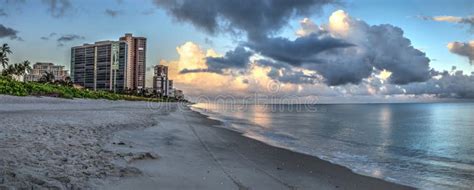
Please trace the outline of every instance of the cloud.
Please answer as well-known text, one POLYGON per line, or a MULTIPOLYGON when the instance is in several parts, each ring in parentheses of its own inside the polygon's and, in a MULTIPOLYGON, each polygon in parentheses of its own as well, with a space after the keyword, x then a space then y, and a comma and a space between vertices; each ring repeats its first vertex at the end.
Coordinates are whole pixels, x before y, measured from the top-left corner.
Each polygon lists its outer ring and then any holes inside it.
POLYGON ((355 45, 349 48, 337 49, 320 53, 316 58, 321 60, 321 64, 306 65, 306 68, 314 70, 318 72, 325 77, 326 81, 329 85, 343 85, 348 83, 357 84, 365 78, 369 77, 372 72, 385 70, 391 72, 389 82, 396 84, 406 84, 414 82, 422 82, 431 79, 429 63, 430 61, 423 52, 413 47, 409 39, 405 37, 402 29, 388 24, 378 25, 370 25, 363 21, 351 17, 346 13, 342 11, 337 11, 329 17, 329 22, 324 29, 336 38, 346 41, 355 45))
POLYGON ((191 42, 188 42, 176 48, 179 55, 179 60, 163 61, 160 64, 168 65, 170 78, 174 80, 175 86, 186 91, 186 93, 192 96, 210 95, 225 94, 225 92, 238 92, 243 90, 242 79, 244 78, 227 75, 222 75, 211 72, 191 72, 194 71, 203 71, 209 69, 206 63, 206 59, 210 57, 218 57, 217 53, 212 50, 204 50, 196 44, 191 42))
MULTIPOLYGON (((354 18, 342 10, 333 12, 326 23, 317 24, 307 17, 319 11, 323 5, 334 4, 332 0, 270 1, 222 1, 214 0, 208 1, 200 0, 162 1, 154 0, 157 6, 164 9, 177 20, 190 23, 210 34, 229 34, 241 37, 236 48, 220 56, 212 50, 204 50, 194 43, 189 42, 177 48, 180 58, 173 61, 164 61, 162 63, 175 67, 174 75, 178 87, 182 87, 195 94, 229 94, 268 93, 267 83, 277 83, 281 85, 281 93, 296 94, 303 96, 335 96, 339 97, 358 96, 393 96, 410 97, 414 96, 445 97, 451 92, 450 97, 470 98, 472 86, 471 75, 445 75, 430 68, 430 60, 425 53, 414 47, 401 28, 389 24, 371 25, 362 20, 354 18), (301 16, 306 19, 300 21, 301 28, 295 32, 296 38, 278 35, 283 27, 288 26, 288 20, 301 16), (457 79, 462 80, 463 84, 459 86, 448 83, 457 79), (445 89, 435 91, 435 87, 445 89)), ((468 23, 463 20, 458 23, 468 23)))
POLYGON ((57 18, 62 17, 66 14, 67 11, 71 9, 72 5, 70 1, 68 0, 42 0, 43 3, 48 6, 48 10, 52 16, 57 18))
POLYGON ((446 71, 439 73, 440 77, 432 79, 424 83, 418 83, 411 84, 404 86, 406 93, 413 94, 433 94, 441 98, 455 98, 474 99, 474 75, 466 75, 461 71, 455 71, 451 74, 446 71))
POLYGON ((307 36, 313 33, 319 33, 321 30, 321 28, 311 20, 308 18, 304 18, 304 19, 300 21, 300 23, 301 29, 300 29, 296 31, 296 35, 299 37, 307 36))
MULTIPOLYGON (((286 38, 272 38, 271 40, 255 42, 250 42, 249 47, 264 56, 289 65, 315 72, 322 77, 322 81, 331 86, 336 86, 350 84, 359 84, 365 79, 371 77, 374 72, 383 71, 391 72, 387 80, 391 83, 400 85, 415 82, 422 82, 431 79, 431 71, 429 65, 429 60, 424 53, 414 48, 409 40, 403 36, 403 30, 397 27, 388 24, 371 26, 361 20, 355 19, 351 17, 343 11, 339 10, 334 12, 330 17, 328 23, 319 27, 309 19, 304 19, 301 23, 301 28, 297 34, 298 38, 292 42, 286 38)), ((272 66, 277 68, 283 64, 280 63, 276 66, 272 66)), ((307 79, 299 81, 307 83, 307 79)))
POLYGON ((269 35, 287 24, 289 19, 294 16, 318 12, 323 5, 333 4, 336 0, 309 0, 287 1, 282 0, 260 1, 245 0, 241 1, 235 0, 231 1, 211 0, 183 0, 179 1, 169 0, 154 0, 155 4, 160 8, 164 9, 170 14, 180 21, 190 22, 197 27, 209 33, 214 34, 220 32, 237 32, 244 31, 251 38, 258 38, 269 35))
POLYGON ((106 9, 105 12, 106 15, 113 17, 119 16, 120 15, 125 13, 121 10, 116 10, 106 9))
MULTIPOLYGON (((316 96, 321 99, 332 99, 345 100, 354 99, 359 100, 362 96, 364 101, 375 99, 379 101, 386 101, 390 99, 404 101, 411 99, 420 100, 438 98, 474 98, 474 75, 465 75, 453 68, 453 71, 433 72, 434 77, 424 82, 411 83, 402 85, 390 83, 391 72, 387 71, 375 71, 369 72, 369 76, 361 80, 357 85, 351 83, 331 87, 323 83, 325 77, 312 70, 295 67, 286 63, 265 59, 251 60, 244 73, 237 75, 220 74, 212 72, 179 72, 183 71, 204 71, 208 69, 206 57, 226 57, 217 55, 213 49, 205 50, 190 41, 176 48, 179 55, 179 60, 162 61, 161 64, 170 66, 170 78, 174 80, 177 88, 185 90, 187 95, 195 97, 212 96, 212 97, 230 95, 237 98, 257 95, 268 96, 285 97, 290 96, 307 97, 316 96)), ((350 74, 340 76, 352 76, 350 74)))
POLYGON ((0 9, 0 17, 6 17, 9 15, 3 10, 5 9, 0 9))
POLYGON ((53 37, 57 35, 57 33, 53 32, 51 33, 47 36, 44 36, 39 39, 45 40, 49 40, 52 36, 53 37))
POLYGON ((447 45, 447 49, 448 48, 450 52, 461 56, 467 57, 471 65, 473 65, 474 63, 474 41, 469 41, 471 42, 452 42, 447 45))
MULTIPOLYGON (((430 61, 423 52, 414 48, 409 40, 403 36, 403 32, 400 28, 390 25, 381 25, 371 26, 363 21, 354 19, 342 10, 336 11, 330 16, 328 24, 319 27, 309 19, 304 19, 301 23, 302 27, 299 31, 300 35, 294 41, 284 37, 274 37, 273 35, 287 24, 288 20, 296 15, 309 14, 308 10, 316 10, 327 4, 333 3, 333 1, 317 1, 313 0, 299 1, 264 1, 231 3, 219 1, 209 3, 202 3, 207 7, 202 7, 194 1, 183 0, 185 1, 154 1, 158 6, 163 8, 179 20, 190 22, 196 26, 210 33, 227 32, 233 33, 237 30, 244 31, 247 35, 247 40, 244 45, 262 56, 298 67, 316 71, 324 77, 327 84, 332 85, 343 85, 349 83, 357 84, 365 78, 369 77, 374 70, 387 70, 391 72, 390 82, 397 84, 407 84, 413 82, 422 82, 431 78, 429 65, 430 61)), ((189 72, 210 72, 215 71, 211 68, 207 70, 186 71, 189 72)))
POLYGON ((226 53, 224 57, 208 57, 206 58, 206 62, 209 68, 216 69, 237 68, 244 68, 248 65, 250 57, 253 53, 240 46, 239 46, 233 50, 226 53))
POLYGON ((319 35, 314 33, 306 36, 300 37, 293 41, 286 38, 279 37, 273 38, 268 38, 260 40, 247 43, 247 46, 259 53, 263 55, 271 58, 275 60, 286 62, 292 65, 299 66, 304 63, 310 62, 320 62, 316 55, 322 52, 333 49, 349 47, 353 45, 343 40, 337 39, 327 35, 319 35))
POLYGON ((13 40, 14 40, 14 39, 22 41, 22 40, 18 35, 18 31, 14 29, 7 27, 1 24, 0 25, 0 38, 9 38, 13 40))
POLYGON ((61 36, 56 40, 58 44, 58 46, 64 46, 64 43, 66 43, 77 40, 82 40, 86 38, 83 36, 78 35, 74 34, 69 34, 61 36))
POLYGON ((254 54, 241 46, 239 46, 232 51, 228 51, 223 57, 217 57, 214 55, 205 58, 205 62, 206 68, 187 69, 187 68, 180 71, 181 74, 205 72, 221 74, 232 74, 225 71, 228 69, 244 69, 248 66, 250 57, 254 54))
POLYGON ((472 16, 463 17, 451 16, 420 16, 420 18, 424 20, 428 20, 440 22, 445 22, 461 24, 466 25, 469 27, 472 32, 474 32, 474 15, 470 15, 472 16))
POLYGON ((317 75, 307 74, 304 71, 300 70, 296 70, 285 68, 279 68, 281 69, 274 68, 270 68, 272 69, 268 72, 267 76, 274 80, 282 83, 293 84, 315 84, 319 82, 318 77, 317 75))

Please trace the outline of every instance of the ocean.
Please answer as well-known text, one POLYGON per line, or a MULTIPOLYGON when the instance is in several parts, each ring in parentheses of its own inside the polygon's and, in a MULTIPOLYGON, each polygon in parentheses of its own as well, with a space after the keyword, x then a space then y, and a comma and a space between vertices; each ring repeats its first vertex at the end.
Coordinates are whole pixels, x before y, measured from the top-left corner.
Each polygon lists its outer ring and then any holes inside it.
POLYGON ((293 105, 256 105, 206 104, 200 103, 192 106, 193 109, 225 123, 222 127, 241 132, 246 136, 271 145, 314 156, 347 167, 357 173, 423 189, 470 189, 474 187, 474 103, 369 104, 293 105))

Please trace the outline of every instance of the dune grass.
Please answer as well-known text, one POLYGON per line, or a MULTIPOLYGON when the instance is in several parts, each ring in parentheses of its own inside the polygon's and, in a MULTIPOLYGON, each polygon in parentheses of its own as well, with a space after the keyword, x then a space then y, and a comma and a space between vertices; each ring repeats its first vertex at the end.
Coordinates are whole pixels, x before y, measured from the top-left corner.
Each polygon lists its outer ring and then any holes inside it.
POLYGON ((167 99, 163 98, 151 98, 138 96, 119 94, 114 93, 105 91, 93 91, 85 89, 79 89, 67 86, 62 86, 54 84, 45 83, 29 82, 20 82, 7 77, 0 76, 0 94, 18 96, 44 96, 57 97, 71 99, 75 98, 94 99, 120 100, 137 101, 167 102, 176 101, 172 98, 167 99))

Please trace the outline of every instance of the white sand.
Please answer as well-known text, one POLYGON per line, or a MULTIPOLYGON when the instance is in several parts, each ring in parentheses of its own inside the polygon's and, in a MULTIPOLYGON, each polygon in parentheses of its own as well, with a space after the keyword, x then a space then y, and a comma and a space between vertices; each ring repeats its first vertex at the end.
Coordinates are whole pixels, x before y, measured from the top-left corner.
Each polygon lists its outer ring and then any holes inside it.
POLYGON ((269 146, 254 140, 246 138, 235 132, 212 126, 219 124, 182 105, 136 102, 93 100, 69 100, 48 98, 0 96, 0 189, 16 188, 35 189, 181 189, 409 189, 411 188, 356 174, 345 168, 316 158, 269 146))
POLYGON ((54 188, 65 189, 90 187, 90 183, 111 176, 125 176, 140 175, 140 171, 133 167, 116 165, 111 162, 122 157, 102 148, 104 144, 109 143, 107 139, 113 132, 126 129, 149 127, 155 123, 152 116, 160 113, 147 109, 147 103, 139 102, 123 102, 80 100, 68 100, 51 98, 19 97, 0 96, 0 187, 32 188, 54 188))

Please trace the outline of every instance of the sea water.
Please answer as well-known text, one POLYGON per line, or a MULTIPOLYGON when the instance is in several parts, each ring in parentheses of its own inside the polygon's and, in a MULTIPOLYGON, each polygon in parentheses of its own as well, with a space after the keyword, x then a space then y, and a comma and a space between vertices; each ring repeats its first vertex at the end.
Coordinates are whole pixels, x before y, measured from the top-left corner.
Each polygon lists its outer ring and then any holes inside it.
POLYGON ((423 189, 469 189, 474 188, 474 103, 426 103, 424 104, 354 104, 310 105, 305 104, 291 105, 282 105, 268 104, 264 105, 198 104, 192 105, 193 109, 224 122, 224 127, 241 132, 246 136, 271 145, 314 156, 349 168, 357 173, 423 189))

